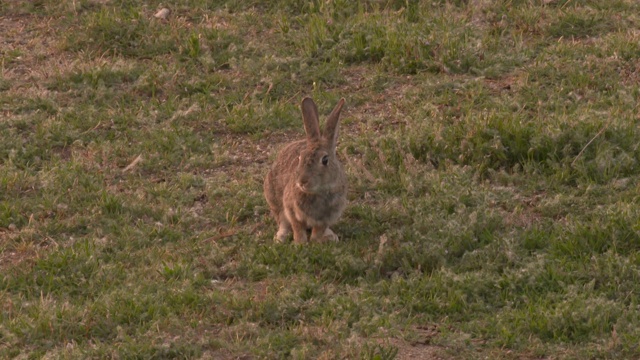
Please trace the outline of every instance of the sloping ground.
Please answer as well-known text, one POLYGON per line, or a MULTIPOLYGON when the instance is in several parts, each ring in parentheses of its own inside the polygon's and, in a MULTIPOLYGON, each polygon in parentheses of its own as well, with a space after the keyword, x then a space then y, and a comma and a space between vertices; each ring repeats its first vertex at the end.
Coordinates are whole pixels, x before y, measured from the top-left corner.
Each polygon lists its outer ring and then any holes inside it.
POLYGON ((0 270, 0 355, 11 358, 364 358, 368 359, 531 358, 638 358, 638 306, 640 247, 638 113, 639 6, 633 1, 427 1, 323 1, 225 2, 51 1, 0 3, 0 270), (303 135, 298 103, 305 94, 314 97, 325 115, 341 96, 348 100, 342 118, 339 150, 350 177, 350 206, 335 230, 343 240, 336 244, 273 244, 275 226, 261 193, 262 179, 280 146, 303 135), (172 9, 167 20, 152 16, 164 5, 172 9))

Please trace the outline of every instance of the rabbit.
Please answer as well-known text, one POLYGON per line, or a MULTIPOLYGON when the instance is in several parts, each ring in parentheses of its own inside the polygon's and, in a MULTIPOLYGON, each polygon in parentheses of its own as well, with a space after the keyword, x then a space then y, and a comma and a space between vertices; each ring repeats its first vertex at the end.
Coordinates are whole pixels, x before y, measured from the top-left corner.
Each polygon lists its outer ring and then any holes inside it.
POLYGON ((301 102, 301 107, 306 138, 288 144, 280 152, 264 181, 264 196, 279 227, 274 240, 282 243, 293 232, 294 243, 307 243, 308 237, 307 231, 311 229, 310 240, 319 242, 330 241, 338 241, 338 237, 329 227, 336 223, 342 214, 347 204, 347 192, 348 188, 347 177, 336 155, 336 145, 338 134, 338 121, 345 99, 341 99, 328 117, 323 134, 321 134, 317 107, 311 98, 307 97, 301 102))

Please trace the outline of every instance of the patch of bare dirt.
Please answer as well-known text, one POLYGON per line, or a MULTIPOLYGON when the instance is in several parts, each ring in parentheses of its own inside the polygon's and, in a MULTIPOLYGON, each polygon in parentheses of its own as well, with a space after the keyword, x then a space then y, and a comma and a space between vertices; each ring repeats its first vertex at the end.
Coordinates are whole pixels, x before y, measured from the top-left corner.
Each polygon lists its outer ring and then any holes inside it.
POLYGON ((395 360, 439 360, 448 359, 450 358, 442 355, 442 348, 438 346, 431 345, 417 344, 413 345, 397 340, 393 344, 399 349, 395 360))
POLYGON ((4 34, 0 38, 0 54, 6 59, 1 72, 4 78, 20 85, 27 82, 35 81, 34 86, 44 73, 57 66, 63 57, 59 51, 54 29, 51 24, 51 19, 26 15, 19 16, 12 16, 0 17, 0 34, 4 34))
POLYGON ((43 237, 39 234, 31 223, 35 223, 33 213, 30 217, 29 224, 23 228, 19 228, 14 224, 10 224, 8 228, 0 228, 0 270, 13 268, 26 261, 32 261, 38 258, 43 251, 48 251, 51 247, 56 248, 60 245, 52 238, 47 236, 43 237))
POLYGON ((84 59, 72 53, 64 52, 64 37, 60 37, 60 32, 69 30, 60 28, 55 24, 58 20, 46 17, 26 14, 0 17, 0 56, 4 60, 1 69, 3 78, 10 83, 11 87, 8 91, 10 95, 14 94, 23 97, 37 97, 50 98, 53 92, 47 89, 46 84, 61 74, 99 67, 108 66, 118 69, 129 69, 133 64, 122 59, 110 60, 102 58, 84 59))
POLYGON ((413 329, 413 333, 410 340, 391 338, 378 341, 382 344, 395 346, 398 350, 395 360, 439 360, 450 359, 451 357, 446 355, 442 346, 432 344, 432 340, 440 333, 436 325, 427 325, 425 326, 417 326, 413 329))

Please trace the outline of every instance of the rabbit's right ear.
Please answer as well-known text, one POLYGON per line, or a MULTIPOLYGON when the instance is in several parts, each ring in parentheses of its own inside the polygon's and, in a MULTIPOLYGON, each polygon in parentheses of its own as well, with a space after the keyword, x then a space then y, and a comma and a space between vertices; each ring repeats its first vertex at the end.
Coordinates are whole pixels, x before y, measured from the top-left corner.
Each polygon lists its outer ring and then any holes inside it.
POLYGON ((303 99, 301 106, 305 131, 309 140, 316 141, 320 140, 320 134, 319 123, 318 110, 314 102, 311 98, 307 97, 303 99))

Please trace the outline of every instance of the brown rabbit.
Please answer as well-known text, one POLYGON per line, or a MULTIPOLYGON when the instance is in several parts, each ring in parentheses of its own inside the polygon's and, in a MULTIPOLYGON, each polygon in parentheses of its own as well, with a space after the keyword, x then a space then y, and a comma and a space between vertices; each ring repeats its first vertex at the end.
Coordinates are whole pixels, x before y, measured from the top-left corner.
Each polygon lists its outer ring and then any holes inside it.
POLYGON ((312 99, 307 97, 302 102, 301 106, 305 130, 307 136, 305 140, 300 140, 289 144, 283 148, 264 181, 264 194, 273 215, 278 225, 278 231, 274 239, 282 243, 293 230, 294 243, 307 243, 307 230, 311 228, 311 241, 337 241, 338 237, 329 227, 337 222, 346 206, 347 178, 341 164, 336 157, 336 147, 339 116, 345 100, 341 99, 328 117, 325 125, 324 134, 320 133, 318 110, 312 99))

